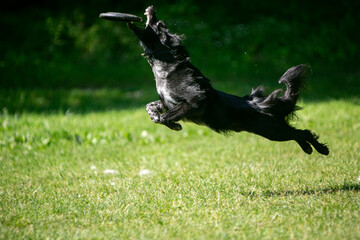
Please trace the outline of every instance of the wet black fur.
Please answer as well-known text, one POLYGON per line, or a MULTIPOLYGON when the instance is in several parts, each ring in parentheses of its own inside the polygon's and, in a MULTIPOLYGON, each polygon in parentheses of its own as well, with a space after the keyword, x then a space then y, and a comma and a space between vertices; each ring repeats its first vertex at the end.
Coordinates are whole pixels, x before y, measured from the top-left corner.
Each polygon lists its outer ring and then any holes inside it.
POLYGON ((318 137, 310 131, 296 129, 288 124, 288 119, 298 108, 296 104, 300 91, 304 85, 304 81, 310 66, 304 65, 294 66, 286 71, 278 82, 286 85, 286 92, 281 95, 281 90, 276 90, 266 97, 261 86, 257 88, 249 95, 242 97, 235 96, 214 89, 207 78, 190 62, 189 54, 181 44, 181 37, 175 34, 170 33, 163 22, 158 20, 152 6, 146 9, 147 23, 145 29, 140 28, 131 23, 127 25, 134 32, 144 49, 144 55, 152 68, 156 81, 156 85, 160 100, 147 104, 146 109, 152 121, 165 125, 174 130, 182 130, 181 125, 177 122, 181 120, 188 121, 207 126, 217 132, 224 133, 231 131, 239 132, 244 131, 255 133, 273 141, 284 141, 295 140, 306 153, 311 154, 312 150, 311 144, 319 153, 326 155, 330 153, 327 146, 317 141, 318 137))

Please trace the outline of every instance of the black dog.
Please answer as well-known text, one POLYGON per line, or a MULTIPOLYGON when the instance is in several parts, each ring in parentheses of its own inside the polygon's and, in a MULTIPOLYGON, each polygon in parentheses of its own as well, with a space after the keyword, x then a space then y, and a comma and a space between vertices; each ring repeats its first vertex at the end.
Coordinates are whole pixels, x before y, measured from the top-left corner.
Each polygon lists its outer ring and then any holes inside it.
POLYGON ((278 82, 286 84, 286 92, 281 96, 277 95, 282 90, 277 90, 265 97, 261 87, 256 88, 249 96, 239 97, 215 90, 211 85, 209 81, 196 67, 191 64, 189 54, 181 44, 181 39, 178 35, 170 33, 163 22, 157 19, 152 5, 146 9, 147 20, 145 29, 141 29, 132 23, 128 24, 129 28, 135 33, 145 51, 144 55, 152 68, 155 77, 157 91, 161 100, 147 104, 146 109, 152 121, 165 125, 173 130, 178 131, 182 129, 179 120, 191 121, 197 124, 205 125, 217 132, 224 133, 231 131, 239 132, 246 131, 257 134, 274 141, 284 141, 295 140, 308 155, 312 153, 312 146, 320 153, 325 155, 329 154, 328 146, 317 141, 318 137, 310 131, 296 129, 288 124, 288 117, 293 115, 295 111, 299 109, 296 105, 300 90, 303 86, 307 71, 309 67, 305 65, 299 65, 288 69, 278 82))

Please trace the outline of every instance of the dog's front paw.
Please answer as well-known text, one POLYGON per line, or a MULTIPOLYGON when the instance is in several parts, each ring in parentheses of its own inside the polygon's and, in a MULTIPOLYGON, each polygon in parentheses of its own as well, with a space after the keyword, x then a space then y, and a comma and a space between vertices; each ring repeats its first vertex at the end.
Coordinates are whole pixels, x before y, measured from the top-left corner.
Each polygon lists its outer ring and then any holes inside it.
POLYGON ((171 129, 175 131, 181 131, 182 129, 182 127, 179 123, 175 122, 171 122, 164 124, 164 125, 171 129))
POLYGON ((158 110, 159 104, 157 102, 153 102, 146 105, 146 110, 148 114, 149 115, 151 120, 155 123, 160 123, 161 119, 160 114, 158 110))
POLYGON ((160 117, 160 123, 175 131, 180 131, 182 130, 182 126, 177 122, 170 121, 166 121, 162 116, 161 114, 160 117))
POLYGON ((152 5, 148 7, 145 9, 145 11, 144 15, 148 16, 149 17, 153 15, 154 14, 155 14, 154 6, 152 5))
POLYGON ((155 112, 151 112, 149 113, 148 111, 150 119, 155 123, 160 123, 160 114, 155 112))
POLYGON ((160 116, 152 115, 154 116, 150 116, 151 120, 155 123, 160 123, 160 116))
POLYGON ((147 17, 146 26, 149 26, 147 25, 152 24, 156 22, 157 20, 155 10, 153 6, 148 6, 150 7, 146 8, 144 15, 148 16, 147 17))

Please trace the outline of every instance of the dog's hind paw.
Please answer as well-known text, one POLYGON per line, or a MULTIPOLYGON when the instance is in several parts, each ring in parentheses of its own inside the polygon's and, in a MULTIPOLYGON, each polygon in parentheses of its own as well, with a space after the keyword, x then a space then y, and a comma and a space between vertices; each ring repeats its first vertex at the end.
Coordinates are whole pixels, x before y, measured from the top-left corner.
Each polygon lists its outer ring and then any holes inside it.
POLYGON ((319 145, 315 146, 315 149, 321 154, 325 155, 329 155, 329 148, 324 144, 320 143, 319 145))
POLYGON ((308 142, 304 141, 297 141, 297 142, 305 153, 310 154, 314 151, 313 150, 311 146, 308 142))

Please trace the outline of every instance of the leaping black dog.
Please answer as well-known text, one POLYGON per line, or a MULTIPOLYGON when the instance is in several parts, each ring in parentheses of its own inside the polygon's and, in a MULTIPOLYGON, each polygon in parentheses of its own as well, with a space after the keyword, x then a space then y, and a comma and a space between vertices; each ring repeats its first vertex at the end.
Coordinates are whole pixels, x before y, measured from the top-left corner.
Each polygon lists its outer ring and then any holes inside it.
POLYGON ((308 155, 313 151, 311 145, 321 154, 328 155, 329 151, 327 146, 317 141, 318 137, 310 131, 296 129, 288 124, 288 117, 292 115, 299 109, 296 105, 300 90, 303 86, 309 66, 305 65, 294 66, 286 71, 278 82, 286 84, 286 91, 282 96, 278 96, 281 90, 276 90, 268 96, 264 95, 263 87, 259 87, 252 91, 250 95, 239 97, 215 90, 211 85, 209 81, 196 67, 191 64, 188 52, 181 44, 181 38, 177 35, 170 32, 163 22, 158 20, 153 5, 144 10, 147 17, 146 26, 143 30, 132 23, 128 23, 128 27, 135 33, 145 51, 144 55, 152 68, 155 77, 157 91, 161 100, 147 104, 146 109, 153 122, 162 124, 177 132, 182 129, 179 120, 190 121, 198 124, 205 125, 217 132, 222 133, 230 131, 247 131, 257 134, 274 141, 284 141, 295 140, 308 155))

